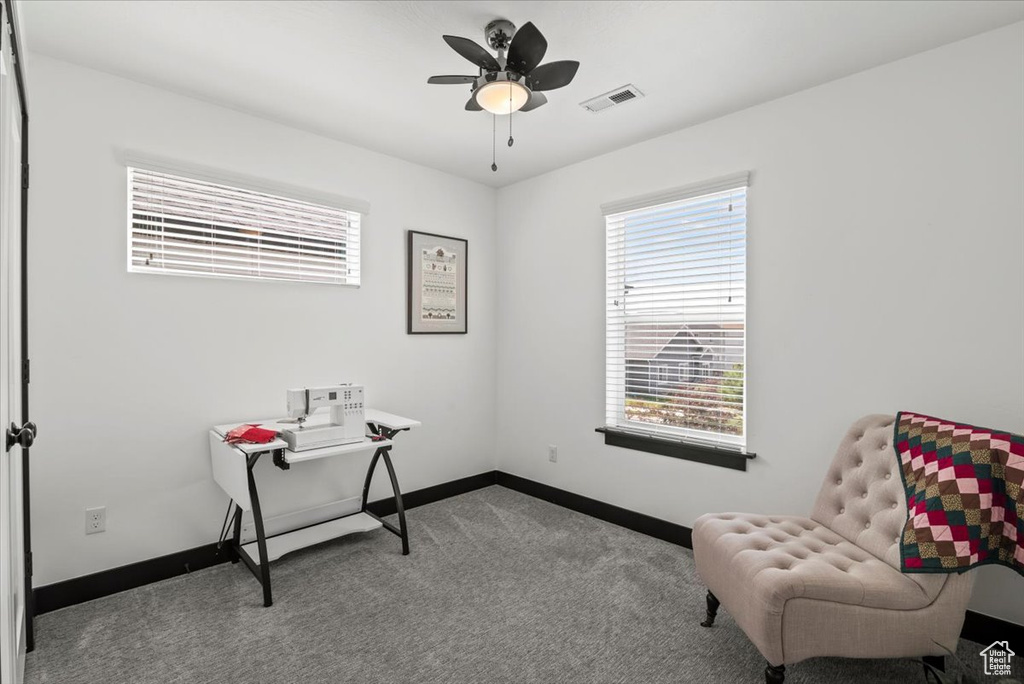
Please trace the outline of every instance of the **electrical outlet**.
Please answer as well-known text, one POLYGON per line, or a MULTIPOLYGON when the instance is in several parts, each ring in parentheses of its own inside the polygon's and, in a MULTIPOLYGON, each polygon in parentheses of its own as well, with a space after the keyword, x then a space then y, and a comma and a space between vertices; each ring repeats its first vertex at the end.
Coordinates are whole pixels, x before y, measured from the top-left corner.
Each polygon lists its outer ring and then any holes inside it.
POLYGON ((549 461, 553 463, 557 462, 558 458, 558 451, 557 446, 553 445, 548 445, 548 453, 549 461))
POLYGON ((86 508, 86 534, 92 534, 104 532, 106 527, 106 507, 86 508))

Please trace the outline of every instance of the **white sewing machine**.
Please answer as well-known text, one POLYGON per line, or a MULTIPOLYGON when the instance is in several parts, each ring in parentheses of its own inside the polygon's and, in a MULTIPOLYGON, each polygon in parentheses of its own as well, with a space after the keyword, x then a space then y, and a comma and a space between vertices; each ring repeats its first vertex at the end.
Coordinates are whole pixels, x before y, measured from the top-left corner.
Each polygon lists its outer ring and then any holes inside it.
POLYGON ((287 442, 289 449, 296 452, 330 446, 360 442, 365 436, 364 387, 347 384, 315 388, 291 389, 287 390, 287 412, 295 427, 283 427, 279 429, 280 437, 287 442), (320 407, 330 407, 330 421, 308 419, 320 407))

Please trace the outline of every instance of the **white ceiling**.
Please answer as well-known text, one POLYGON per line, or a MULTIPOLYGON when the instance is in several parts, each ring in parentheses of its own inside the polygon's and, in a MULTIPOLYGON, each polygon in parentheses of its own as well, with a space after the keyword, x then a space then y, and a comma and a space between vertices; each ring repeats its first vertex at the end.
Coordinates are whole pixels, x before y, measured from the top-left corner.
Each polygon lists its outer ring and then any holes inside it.
POLYGON ((490 185, 500 186, 931 48, 1024 19, 1024 2, 979 1, 685 2, 313 2, 301 0, 250 2, 193 1, 149 2, 32 0, 19 5, 30 50, 179 92, 429 166, 490 185), (506 147, 508 118, 498 118, 498 173, 491 172, 491 115, 463 110, 469 87, 426 85, 430 74, 474 74, 476 69, 442 42, 442 34, 462 35, 483 44, 483 25, 500 16, 520 25, 532 20, 550 42, 546 60, 575 59, 583 63, 573 84, 548 94, 550 103, 535 111, 514 116, 515 147, 506 147), (585 112, 578 103, 627 83, 636 84, 648 97, 598 114, 585 112))

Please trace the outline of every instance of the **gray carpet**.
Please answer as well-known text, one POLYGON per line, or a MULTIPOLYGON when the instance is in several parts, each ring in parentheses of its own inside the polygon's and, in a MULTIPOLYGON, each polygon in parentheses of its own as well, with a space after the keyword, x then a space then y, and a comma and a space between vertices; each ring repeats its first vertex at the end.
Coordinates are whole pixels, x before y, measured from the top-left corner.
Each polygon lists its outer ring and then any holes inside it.
MULTIPOLYGON (((273 564, 274 607, 263 609, 259 584, 241 565, 227 564, 41 616, 37 623, 37 650, 27 656, 26 683, 94 684, 243 683, 263 684, 485 682, 595 683, 600 682, 762 682, 763 659, 723 610, 715 629, 701 629, 705 599, 688 550, 495 486, 410 511, 412 556, 402 557, 398 538, 383 530, 348 537, 291 555, 273 564)), ((923 682, 920 665, 912 661, 816 659, 788 667, 787 682, 923 682)), ((959 657, 980 674, 979 645, 962 641, 959 657)))

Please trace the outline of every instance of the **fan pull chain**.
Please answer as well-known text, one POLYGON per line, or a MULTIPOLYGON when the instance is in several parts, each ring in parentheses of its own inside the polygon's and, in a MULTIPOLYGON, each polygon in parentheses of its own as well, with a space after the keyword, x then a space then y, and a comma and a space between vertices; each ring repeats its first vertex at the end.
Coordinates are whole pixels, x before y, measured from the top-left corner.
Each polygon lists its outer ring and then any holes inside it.
POLYGON ((496 115, 492 115, 492 163, 491 168, 492 172, 496 172, 498 168, 496 164, 496 115))
POLYGON ((513 114, 512 107, 513 96, 512 89, 512 83, 513 82, 509 81, 509 137, 507 143, 509 147, 513 147, 514 141, 512 134, 512 118, 513 114))

